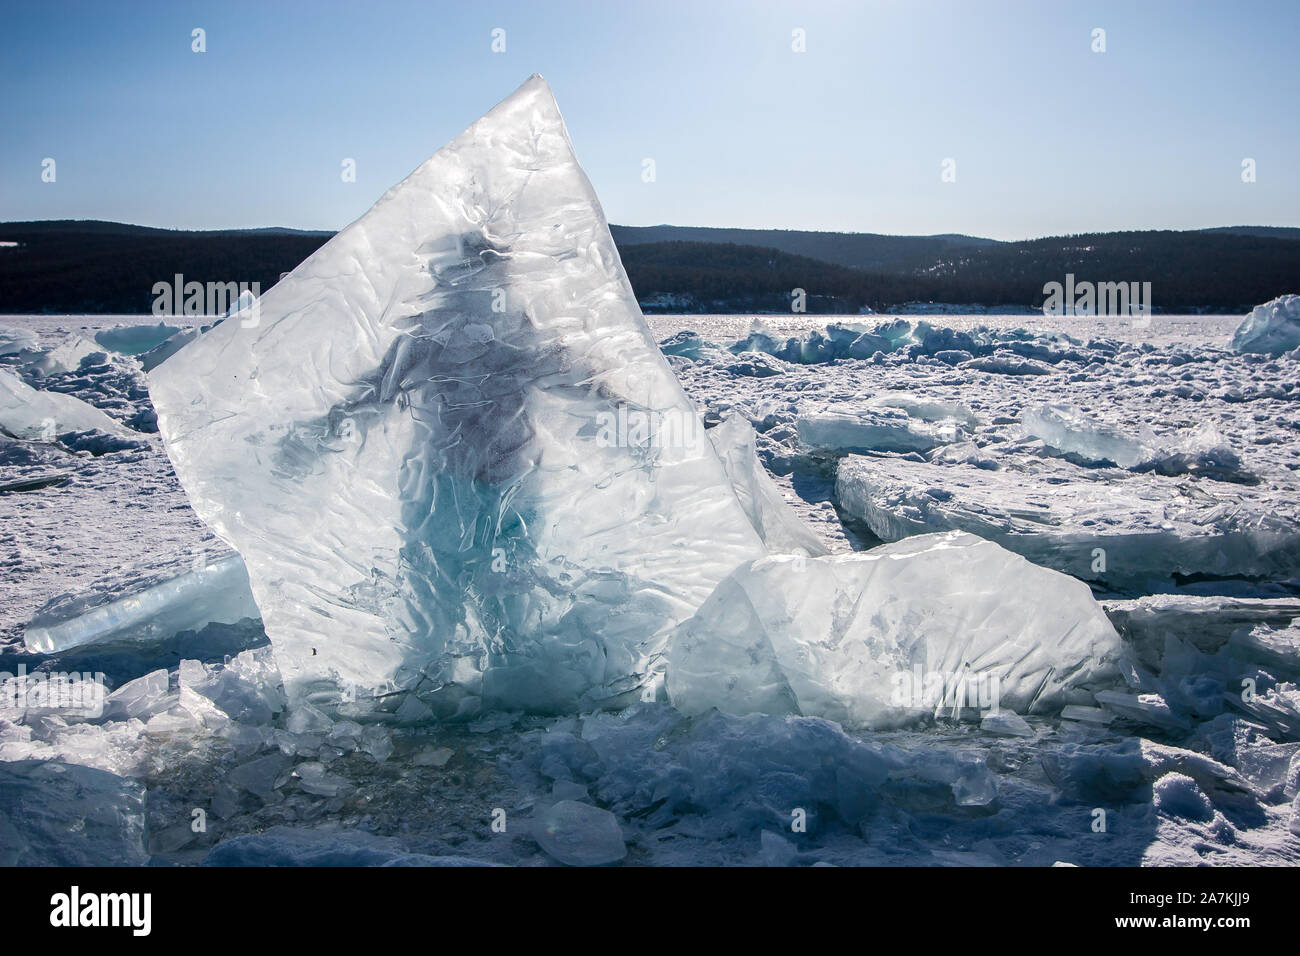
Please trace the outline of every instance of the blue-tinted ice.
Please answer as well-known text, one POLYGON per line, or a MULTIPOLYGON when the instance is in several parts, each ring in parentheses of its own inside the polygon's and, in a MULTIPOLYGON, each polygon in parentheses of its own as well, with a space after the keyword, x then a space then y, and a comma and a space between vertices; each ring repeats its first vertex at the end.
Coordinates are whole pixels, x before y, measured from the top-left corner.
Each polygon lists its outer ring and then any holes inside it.
POLYGON ((263 296, 256 308, 229 318, 153 370, 150 386, 170 455, 198 513, 243 555, 291 699, 336 708, 389 709, 406 718, 471 712, 485 705, 560 712, 637 691, 672 626, 689 616, 735 566, 764 552, 699 421, 645 325, 594 193, 576 158, 546 82, 534 76, 263 296))

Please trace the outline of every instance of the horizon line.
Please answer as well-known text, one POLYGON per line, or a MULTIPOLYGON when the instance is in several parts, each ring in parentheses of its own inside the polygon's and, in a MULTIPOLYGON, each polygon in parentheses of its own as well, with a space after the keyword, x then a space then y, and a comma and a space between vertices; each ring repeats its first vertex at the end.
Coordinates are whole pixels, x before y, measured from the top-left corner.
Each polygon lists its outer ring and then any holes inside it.
MULTIPOLYGON (((1300 229, 1300 225, 1231 224, 1185 228, 1140 228, 1093 230, 1086 232, 1067 232, 1011 239, 998 239, 973 233, 954 231, 931 233, 885 233, 808 228, 735 226, 706 226, 659 223, 644 225, 608 222, 607 226, 634 229, 672 228, 681 229, 706 229, 724 231, 773 232, 851 236, 877 236, 885 238, 941 238, 951 236, 980 240, 986 242, 1008 244, 1077 236, 1151 232, 1197 233, 1215 230, 1250 229, 1264 229, 1283 230, 1300 229)), ((335 229, 318 229, 281 225, 200 228, 156 225, 103 219, 58 218, 46 219, 5 220, 0 227, 28 223, 97 223, 174 232, 207 233, 226 233, 278 231, 335 236, 350 224, 335 229)))

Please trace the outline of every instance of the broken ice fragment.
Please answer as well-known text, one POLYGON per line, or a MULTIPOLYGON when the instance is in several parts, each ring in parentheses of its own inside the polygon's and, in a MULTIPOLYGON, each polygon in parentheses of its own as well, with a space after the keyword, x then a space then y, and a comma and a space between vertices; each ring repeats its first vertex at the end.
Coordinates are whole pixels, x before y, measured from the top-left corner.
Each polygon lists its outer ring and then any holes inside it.
POLYGON ((51 376, 78 369, 84 359, 97 354, 102 356, 102 348, 72 333, 59 346, 43 353, 29 363, 28 367, 38 370, 44 375, 51 376))
POLYGON ((932 449, 939 445, 963 440, 967 433, 956 421, 946 421, 936 424, 913 418, 904 410, 886 406, 875 406, 846 411, 830 410, 800 414, 797 427, 800 444, 810 449, 840 453, 856 451, 920 452, 932 449))
POLYGON ((1063 720, 1078 721, 1086 724, 1101 725, 1107 725, 1115 719, 1115 715, 1101 708, 1081 705, 1068 705, 1062 708, 1060 716, 1063 720))
POLYGON ((959 714, 962 710, 1042 712, 1093 699, 1085 688, 1119 683, 1119 666, 1128 653, 1086 586, 1064 575, 1035 566, 995 544, 968 534, 926 535, 866 552, 814 558, 769 557, 739 567, 692 618, 675 630, 667 654, 667 689, 674 706, 693 715, 714 706, 726 712, 816 715, 857 725, 891 725, 928 714, 959 714))
POLYGON ((1174 589, 1181 576, 1233 578, 1245 577, 1288 578, 1300 570, 1300 507, 1269 489, 1233 484, 1188 481, 1112 469, 1086 469, 1058 459, 1035 459, 992 471, 966 465, 945 465, 894 458, 848 456, 839 463, 835 488, 841 509, 864 520, 872 532, 887 542, 926 532, 961 530, 989 539, 1038 563, 1122 593, 1146 594, 1174 589))
POLYGON ((145 720, 164 711, 175 703, 175 697, 169 693, 170 686, 169 673, 164 667, 123 684, 109 695, 105 703, 105 717, 116 720, 134 718, 145 720))
POLYGON ((236 554, 227 553, 211 560, 198 556, 138 574, 125 582, 115 582, 112 590, 97 590, 61 596, 48 602, 33 616, 24 633, 24 643, 30 652, 46 654, 91 644, 119 641, 137 643, 165 640, 185 630, 198 630, 211 623, 234 623, 259 617, 242 560, 236 554))
POLYGON ((754 430, 742 415, 732 414, 707 433, 721 460, 733 489, 751 523, 769 550, 780 553, 801 553, 811 556, 826 554, 829 550, 786 502, 780 490, 757 457, 754 430))
POLYGON ((269 802, 277 786, 286 776, 292 761, 283 754, 277 752, 266 756, 254 759, 237 767, 226 775, 229 782, 243 788, 265 802, 269 802))
POLYGON ((1134 695, 1116 691, 1100 691, 1095 695, 1098 702, 1106 709, 1138 723, 1157 727, 1167 730, 1186 730, 1191 727, 1187 719, 1174 713, 1166 702, 1157 694, 1144 694, 1134 695))
POLYGON ((1074 455, 1088 462, 1110 462, 1123 468, 1132 468, 1151 458, 1154 453, 1155 442, 1154 435, 1143 433, 1140 439, 1129 438, 1112 427, 1096 423, 1094 416, 1070 405, 1054 404, 1026 411, 1021 418, 1026 434, 1040 439, 1046 444, 1063 453, 1074 455))
POLYGON ((609 811, 572 800, 562 800, 541 812, 532 822, 532 835, 545 852, 561 863, 574 866, 596 866, 616 862, 624 858, 627 852, 617 818, 609 811))
POLYGON ((641 316, 595 195, 577 162, 550 90, 537 75, 433 157, 259 299, 258 321, 224 321, 151 372, 151 390, 168 452, 198 514, 242 554, 292 703, 397 712, 412 695, 441 714, 453 714, 472 697, 491 707, 561 712, 635 694, 672 627, 690 615, 734 566, 764 553, 691 406, 641 316))
POLYGON ((126 355, 135 355, 146 352, 156 347, 181 330, 179 327, 167 325, 161 322, 155 325, 121 325, 95 333, 95 341, 102 347, 126 355))
POLYGON ((1234 333, 1230 347, 1236 352, 1263 353, 1277 356, 1300 346, 1300 295, 1291 294, 1282 296, 1254 308, 1234 333))
POLYGON ((310 761, 296 765, 295 772, 299 778, 299 785, 306 792, 317 796, 334 797, 351 789, 350 785, 345 778, 330 774, 320 762, 310 761))
POLYGON ((444 747, 438 748, 426 747, 415 754, 411 761, 413 766, 428 766, 439 768, 445 766, 455 753, 452 749, 444 747))
POLYGON ((33 389, 10 371, 0 369, 0 430, 15 438, 31 441, 53 442, 61 434, 72 431, 97 430, 120 438, 139 437, 138 433, 128 429, 95 407, 73 396, 60 393, 33 389))
POLYGON ((987 714, 981 721, 981 730, 1000 736, 1023 737, 1034 737, 1034 732, 1031 726, 1020 716, 1014 712, 1007 711, 987 714))
POLYGON ((30 329, 6 326, 0 326, 0 356, 15 354, 26 351, 33 351, 39 348, 40 344, 39 334, 30 329))

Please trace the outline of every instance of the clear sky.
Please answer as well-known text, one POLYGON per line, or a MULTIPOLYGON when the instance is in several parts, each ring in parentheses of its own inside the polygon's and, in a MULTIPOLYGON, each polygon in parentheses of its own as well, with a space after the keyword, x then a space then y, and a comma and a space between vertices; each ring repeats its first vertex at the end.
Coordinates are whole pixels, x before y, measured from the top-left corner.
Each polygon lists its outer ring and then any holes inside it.
POLYGON ((99 218, 178 228, 282 226, 333 230, 360 216, 376 198, 530 75, 540 71, 552 85, 579 155, 612 222, 927 234, 953 231, 1009 239, 1095 230, 1300 223, 1300 0, 1076 0, 927 0, 871 2, 657 0, 441 2, 437 0, 268 0, 213 2, 0 0, 0 219, 99 218), (206 31, 206 53, 192 52, 194 28, 206 31), (1241 181, 1244 158, 1255 159, 1256 182, 1241 181), (493 29, 505 29, 505 53, 491 50, 493 29), (41 182, 45 158, 55 159, 55 183, 41 182), (341 163, 355 159, 356 182, 342 181, 341 163), (1093 52, 1093 29, 1105 29, 1105 53, 1093 52), (952 158, 956 181, 942 182, 943 160, 952 158), (655 182, 642 181, 645 158, 655 162, 655 182), (806 52, 793 50, 795 29, 804 30, 806 52))

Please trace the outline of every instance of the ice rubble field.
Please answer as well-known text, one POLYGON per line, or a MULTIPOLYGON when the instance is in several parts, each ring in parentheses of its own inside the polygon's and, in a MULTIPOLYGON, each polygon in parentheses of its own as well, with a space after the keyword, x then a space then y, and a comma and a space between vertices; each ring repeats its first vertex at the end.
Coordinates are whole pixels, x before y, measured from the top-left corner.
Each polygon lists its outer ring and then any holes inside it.
MULTIPOLYGON (((999 536, 1050 567, 1071 567, 1092 583, 1151 685, 1049 716, 952 719, 948 713, 900 728, 873 730, 780 712, 739 718, 660 700, 562 718, 493 711, 462 721, 396 727, 290 712, 262 627, 253 618, 208 624, 192 601, 173 602, 193 619, 160 622, 153 610, 99 644, 37 656, 21 643, 30 620, 56 643, 59 624, 189 575, 221 577, 231 558, 192 511, 155 432, 145 379, 130 356, 99 351, 72 370, 42 377, 12 354, 5 363, 42 392, 77 396, 136 433, 127 447, 97 446, 95 433, 62 432, 52 440, 4 440, 2 484, 29 489, 2 494, 4 670, 103 671, 116 691, 98 720, 34 713, 0 723, 0 842, 6 862, 351 862, 405 865, 489 862, 956 864, 1296 863, 1299 853, 1293 827, 1300 733, 1295 690, 1300 604, 1288 552, 1255 573, 1210 564, 1146 585, 1166 556, 1197 554, 1183 539, 1291 522, 1295 503, 1297 362, 1231 353, 1221 322, 1156 318, 1151 327, 1068 343, 1069 319, 1023 339, 1040 349, 1071 352, 1034 377, 937 365, 924 350, 808 364, 769 358, 778 375, 738 375, 725 337, 736 320, 651 317, 660 339, 689 328, 712 328, 724 347, 670 363, 707 422, 743 436, 724 445, 729 473, 743 476, 745 438, 769 468, 741 503, 777 489, 796 515, 750 505, 779 549, 819 553, 844 554, 890 537, 953 527, 999 536), (1090 410, 1092 425, 1113 421, 1123 436, 1149 431, 1170 447, 1212 424, 1256 484, 1071 461, 1025 433, 1025 411, 1063 403, 1090 410), (799 421, 831 409, 870 417, 898 407, 907 395, 904 426, 941 439, 925 451, 849 453, 799 442, 799 421), (1260 696, 1248 707, 1237 691, 1243 676, 1257 677, 1260 696), (790 832, 791 809, 809 811, 808 833, 790 832), (1091 572, 1093 547, 1108 548, 1105 574, 1091 572), (1107 833, 1092 832, 1094 808, 1108 810, 1107 833), (193 809, 207 811, 207 832, 192 831, 193 809), (506 833, 492 831, 493 809, 506 811, 506 833)), ((94 333, 98 317, 21 319, 48 345, 94 333)), ((953 584, 941 573, 903 585, 940 600, 953 584)), ((831 613, 821 595, 810 591, 798 613, 831 613)), ((800 317, 806 333, 824 323, 800 317)))
POLYGON ((0 714, 0 862, 416 865, 672 863, 990 864, 1295 863, 1300 857, 1300 565, 1294 404, 1300 396, 1300 298, 1262 305, 1246 322, 1156 316, 1146 328, 1111 319, 859 319, 642 317, 549 92, 536 77, 399 185, 256 304, 201 332, 147 321, 36 316, 0 330, 1 672, 100 674, 112 693, 81 711, 38 696, 0 714))

